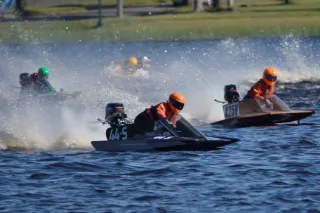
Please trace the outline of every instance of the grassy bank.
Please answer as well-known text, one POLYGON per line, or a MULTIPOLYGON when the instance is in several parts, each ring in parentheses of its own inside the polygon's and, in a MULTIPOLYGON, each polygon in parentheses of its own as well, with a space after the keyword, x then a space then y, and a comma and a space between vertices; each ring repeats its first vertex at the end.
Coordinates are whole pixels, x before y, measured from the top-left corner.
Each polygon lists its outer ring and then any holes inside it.
POLYGON ((0 23, 0 38, 2 43, 58 42, 79 41, 123 41, 146 40, 207 39, 249 37, 270 37, 291 35, 302 36, 320 36, 320 5, 318 0, 296 0, 293 5, 282 5, 280 0, 252 0, 247 2, 247 7, 241 7, 237 4, 234 12, 210 12, 198 14, 189 13, 191 8, 181 8, 161 14, 149 16, 132 16, 121 19, 113 18, 107 18, 103 19, 104 27, 97 29, 95 27, 97 19, 70 21, 38 21, 16 22, 8 22, 0 23))

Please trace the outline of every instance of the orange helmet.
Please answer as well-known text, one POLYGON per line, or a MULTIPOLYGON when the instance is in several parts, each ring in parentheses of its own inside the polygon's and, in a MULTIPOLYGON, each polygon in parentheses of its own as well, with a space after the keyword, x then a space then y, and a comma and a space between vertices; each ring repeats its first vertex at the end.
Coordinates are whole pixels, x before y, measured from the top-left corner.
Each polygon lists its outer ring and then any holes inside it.
POLYGON ((128 65, 132 67, 133 67, 137 66, 138 62, 138 59, 135 57, 131 57, 128 62, 128 65))
POLYGON ((177 114, 180 113, 184 106, 185 102, 185 98, 182 94, 178 93, 173 93, 169 96, 168 103, 168 104, 173 113, 177 114))
POLYGON ((263 80, 268 86, 272 87, 276 83, 277 77, 278 76, 277 72, 274 68, 268 67, 264 70, 263 75, 263 80))

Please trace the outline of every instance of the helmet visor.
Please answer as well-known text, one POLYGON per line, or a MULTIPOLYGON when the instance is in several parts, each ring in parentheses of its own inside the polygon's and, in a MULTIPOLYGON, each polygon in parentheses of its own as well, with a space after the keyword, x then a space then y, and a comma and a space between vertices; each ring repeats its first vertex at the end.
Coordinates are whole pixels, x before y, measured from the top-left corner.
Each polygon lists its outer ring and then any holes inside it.
POLYGON ((184 104, 177 101, 171 98, 169 100, 170 102, 176 109, 181 110, 183 109, 184 105, 184 104))
POLYGON ((265 74, 265 78, 269 81, 274 82, 276 82, 277 78, 277 76, 273 76, 268 74, 265 74))

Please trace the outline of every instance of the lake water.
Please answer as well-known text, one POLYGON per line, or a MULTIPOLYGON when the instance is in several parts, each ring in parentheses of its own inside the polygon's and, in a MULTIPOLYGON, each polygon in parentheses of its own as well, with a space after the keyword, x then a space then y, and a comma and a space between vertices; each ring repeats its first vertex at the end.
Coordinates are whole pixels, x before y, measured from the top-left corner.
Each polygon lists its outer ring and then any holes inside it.
POLYGON ((230 129, 205 125, 197 128, 207 136, 223 136, 238 137, 240 141, 216 151, 205 152, 123 153, 108 153, 94 151, 89 141, 105 139, 105 127, 95 121, 99 117, 103 118, 105 103, 119 101, 124 103, 128 115, 132 118, 147 107, 167 99, 170 92, 179 91, 186 96, 187 101, 183 116, 191 121, 201 120, 207 123, 223 119, 222 106, 213 99, 223 100, 223 87, 227 84, 236 84, 242 97, 253 82, 260 78, 265 67, 272 66, 279 70, 279 81, 275 93, 293 108, 315 109, 319 111, 320 77, 320 38, 288 38, 197 41, 118 43, 76 43, 15 46, 0 45, 0 71, 2 76, 0 84, 0 115, 1 119, 0 130, 1 165, 0 212, 279 212, 320 212, 320 116, 316 114, 302 121, 301 126, 283 125, 279 126, 230 129), (16 104, 19 97, 19 73, 36 71, 41 66, 47 66, 51 71, 50 80, 56 88, 62 88, 66 91, 82 91, 82 95, 75 100, 65 102, 57 107, 45 107, 41 105, 25 106, 16 104), (121 61, 133 56, 148 56, 153 62, 149 75, 132 78, 109 77, 107 68, 110 61, 121 61))

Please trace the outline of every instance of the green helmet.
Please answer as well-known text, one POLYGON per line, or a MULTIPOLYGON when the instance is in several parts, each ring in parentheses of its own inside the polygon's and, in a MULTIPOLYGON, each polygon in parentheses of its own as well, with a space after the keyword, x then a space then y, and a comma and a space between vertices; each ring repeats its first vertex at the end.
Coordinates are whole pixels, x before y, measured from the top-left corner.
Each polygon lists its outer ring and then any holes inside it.
POLYGON ((47 68, 43 67, 41 67, 40 69, 39 67, 38 73, 39 77, 47 77, 45 78, 49 77, 49 70, 47 68))

